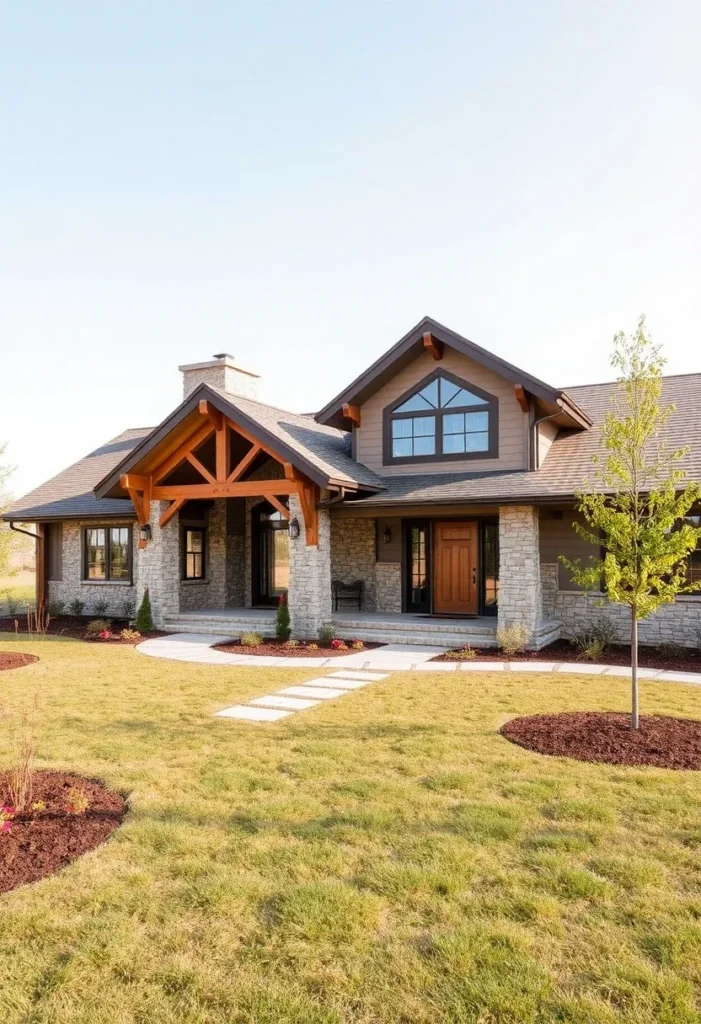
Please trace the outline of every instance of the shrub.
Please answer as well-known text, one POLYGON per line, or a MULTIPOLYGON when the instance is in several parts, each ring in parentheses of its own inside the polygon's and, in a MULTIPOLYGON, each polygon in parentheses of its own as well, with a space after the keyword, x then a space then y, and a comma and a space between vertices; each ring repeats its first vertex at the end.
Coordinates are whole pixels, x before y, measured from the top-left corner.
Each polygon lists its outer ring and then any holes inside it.
POLYGON ((35 769, 34 767, 38 742, 38 699, 35 695, 32 707, 23 706, 19 712, 6 711, 4 715, 7 724, 4 731, 9 739, 9 745, 11 752, 11 760, 9 769, 6 773, 6 784, 10 802, 9 807, 13 813, 22 813, 28 810, 32 803, 35 769))
POLYGON ((125 619, 130 620, 134 617, 136 603, 133 595, 126 597, 121 601, 121 609, 122 615, 125 619))
POLYGON ((244 632, 240 637, 240 646, 247 647, 253 648, 261 646, 263 643, 263 637, 258 633, 250 631, 252 632, 244 632))
POLYGON ((89 622, 86 627, 86 637, 90 639, 95 639, 102 633, 109 632, 110 625, 109 620, 97 618, 89 622))
POLYGON ((19 611, 20 603, 11 590, 5 590, 5 601, 7 608, 8 615, 13 616, 19 611))
POLYGON ((446 652, 446 658, 459 661, 468 660, 472 660, 476 657, 476 653, 468 643, 464 647, 446 652))
POLYGON ((318 632, 318 636, 321 647, 329 647, 335 638, 336 634, 335 628, 331 624, 326 624, 321 627, 318 632))
POLYGON ((591 637, 585 645, 581 649, 582 656, 591 661, 595 662, 601 659, 606 647, 600 638, 591 637))
POLYGON ((311 642, 307 644, 307 650, 311 651, 315 651, 319 650, 319 644, 312 642, 311 642))
POLYGON ((135 629, 126 628, 122 629, 119 635, 122 640, 133 641, 141 639, 141 633, 135 629))
POLYGON ((572 634, 572 642, 582 653, 586 653, 586 649, 591 645, 592 641, 599 643, 602 651, 606 648, 615 645, 618 639, 617 629, 611 621, 602 617, 572 634))
POLYGON ((285 647, 290 648, 298 648, 300 645, 300 641, 296 639, 288 639, 285 644, 285 647))
POLYGON ((83 615, 84 610, 85 606, 85 602, 79 598, 75 598, 71 602, 68 607, 69 613, 74 616, 79 617, 83 615))
POLYGON ((365 645, 363 641, 359 639, 355 639, 351 641, 351 648, 356 651, 361 651, 365 649, 365 645))
POLYGON ((154 628, 149 591, 147 587, 144 592, 143 598, 137 614, 135 624, 138 631, 142 634, 153 631, 154 628))
POLYGON ((346 643, 341 639, 337 639, 333 639, 330 643, 330 647, 335 650, 348 650, 346 643))
POLYGON ((530 639, 530 631, 523 624, 507 624, 497 630, 497 641, 500 648, 507 657, 512 656, 525 650, 530 639))
POLYGON ((67 795, 68 798, 66 806, 67 812, 72 815, 82 815, 87 811, 90 805, 89 798, 82 788, 75 786, 70 789, 67 795))
POLYGON ((94 602, 93 608, 93 612, 98 618, 105 617, 108 611, 108 601, 103 598, 98 600, 94 602))
POLYGON ((290 616, 287 598, 284 594, 280 599, 278 604, 276 622, 276 637, 281 640, 289 640, 291 631, 290 624, 290 616))
POLYGON ((60 616, 64 613, 65 607, 65 601, 58 599, 54 599, 48 603, 47 608, 49 615, 53 618, 60 616))

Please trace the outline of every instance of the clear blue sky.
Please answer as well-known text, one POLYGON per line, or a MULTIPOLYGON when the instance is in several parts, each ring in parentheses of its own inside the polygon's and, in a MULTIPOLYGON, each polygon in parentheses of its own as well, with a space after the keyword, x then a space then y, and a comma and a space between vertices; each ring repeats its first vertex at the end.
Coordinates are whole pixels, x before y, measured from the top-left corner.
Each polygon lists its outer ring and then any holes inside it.
POLYGON ((128 426, 155 425, 181 398, 177 365, 226 350, 263 375, 263 399, 304 412, 321 406, 426 313, 557 386, 607 379, 611 336, 646 311, 654 337, 666 347, 669 373, 701 369, 698 325, 701 152, 701 5, 693 2, 559 2, 245 3, 197 1, 2 3, 0 42, 0 332, 1 344, 0 439, 9 440, 15 494, 24 492, 128 426))

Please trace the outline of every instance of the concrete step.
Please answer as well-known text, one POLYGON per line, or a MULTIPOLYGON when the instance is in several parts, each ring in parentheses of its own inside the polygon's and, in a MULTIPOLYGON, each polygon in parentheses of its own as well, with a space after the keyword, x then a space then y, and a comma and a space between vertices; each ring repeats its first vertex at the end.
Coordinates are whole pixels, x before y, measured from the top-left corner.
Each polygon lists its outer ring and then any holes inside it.
POLYGON ((265 636, 275 636, 275 622, 268 619, 255 620, 251 619, 231 619, 181 618, 173 616, 166 621, 164 628, 167 632, 195 632, 205 635, 237 637, 246 632, 255 632, 265 636))
POLYGON ((345 639, 358 639, 369 642, 393 644, 401 644, 455 648, 463 646, 468 643, 471 647, 480 648, 496 647, 496 638, 495 634, 475 633, 444 633, 415 631, 400 633, 395 630, 353 628, 347 627, 345 623, 342 628, 336 627, 339 634, 345 639))
POLYGON ((366 618, 354 619, 332 615, 330 620, 336 629, 345 631, 352 630, 379 631, 386 633, 400 633, 410 635, 423 634, 460 635, 471 634, 469 635, 491 637, 496 633, 497 624, 495 617, 492 624, 486 624, 482 621, 468 619, 462 620, 415 618, 377 620, 366 618))

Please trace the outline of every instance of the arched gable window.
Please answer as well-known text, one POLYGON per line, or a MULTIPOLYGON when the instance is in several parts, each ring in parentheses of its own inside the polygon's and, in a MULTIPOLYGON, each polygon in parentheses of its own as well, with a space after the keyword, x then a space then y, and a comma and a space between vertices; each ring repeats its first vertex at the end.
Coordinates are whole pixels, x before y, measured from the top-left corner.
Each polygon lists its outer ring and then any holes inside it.
POLYGON ((422 381, 385 410, 384 421, 384 463, 447 461, 498 457, 498 400, 479 388, 445 371, 438 371, 422 381))

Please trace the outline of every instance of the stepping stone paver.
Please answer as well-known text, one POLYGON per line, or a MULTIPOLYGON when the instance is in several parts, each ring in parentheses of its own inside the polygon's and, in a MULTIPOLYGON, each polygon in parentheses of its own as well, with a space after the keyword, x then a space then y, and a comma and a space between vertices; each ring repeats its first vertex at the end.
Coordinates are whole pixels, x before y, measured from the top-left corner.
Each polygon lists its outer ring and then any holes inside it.
POLYGON ((316 699, 329 699, 341 696, 348 692, 347 690, 329 687, 299 685, 297 686, 292 686, 276 692, 281 695, 302 697, 316 699))
POLYGON ((317 677, 310 680, 305 680, 303 684, 304 686, 341 688, 345 690, 357 689, 367 685, 371 680, 358 680, 348 679, 341 677, 317 677))
POLYGON ((329 679, 342 679, 371 682, 381 680, 388 677, 388 673, 381 673, 366 671, 357 671, 349 669, 343 669, 330 673, 329 679))
POLYGON ((305 710, 315 706, 321 702, 319 700, 305 699, 296 697, 284 696, 273 694, 253 699, 249 703, 256 706, 294 710, 305 710))
POLYGON ((254 721, 263 721, 272 722, 277 721, 290 715, 293 711, 261 707, 255 707, 243 705, 236 705, 216 713, 218 717, 222 717, 254 721))

